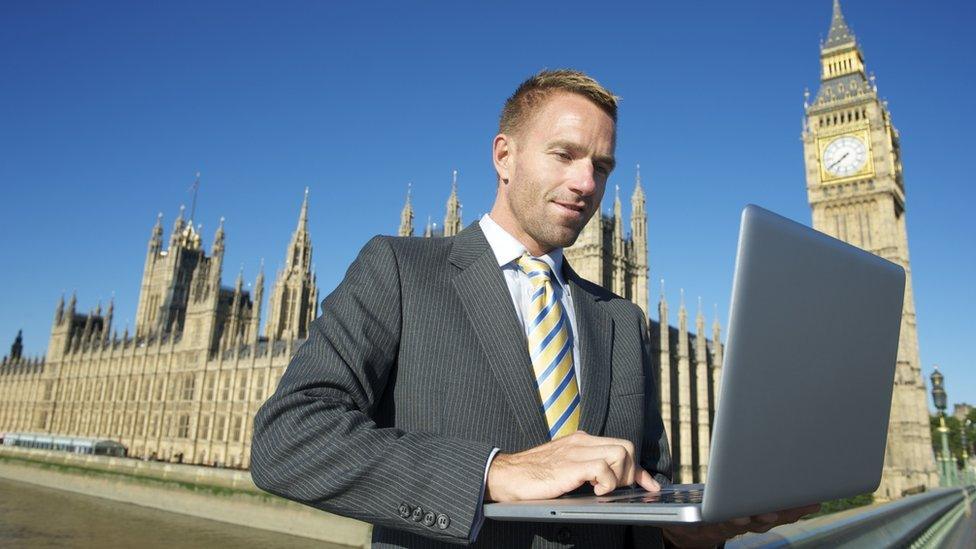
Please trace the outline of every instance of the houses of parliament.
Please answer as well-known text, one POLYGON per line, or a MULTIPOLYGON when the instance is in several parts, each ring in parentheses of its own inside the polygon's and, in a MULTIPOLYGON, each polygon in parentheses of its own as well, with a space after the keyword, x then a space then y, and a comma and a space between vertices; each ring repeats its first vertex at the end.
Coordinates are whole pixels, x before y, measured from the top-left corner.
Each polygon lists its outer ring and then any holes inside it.
MULTIPOLYGON (((115 439, 127 447, 129 456, 177 462, 248 468, 252 418, 280 378, 319 310, 309 231, 309 197, 306 191, 282 267, 271 286, 264 330, 260 330, 265 283, 263 269, 248 291, 240 274, 231 288, 222 285, 225 234, 222 221, 207 252, 193 222, 181 209, 165 240, 161 214, 150 231, 133 333, 113 329, 114 304, 81 312, 74 294, 65 304, 63 295, 55 309, 45 358, 23 358, 20 334, 0 366, 0 432, 24 431, 115 439)), ((821 85, 814 99, 806 98, 802 135, 807 194, 814 228, 903 265, 908 275, 887 450, 879 499, 891 499, 938 484, 930 444, 924 382, 921 377, 905 218, 906 206, 898 131, 865 66, 863 55, 835 0, 828 37, 821 46, 821 85)), ((703 482, 707 473, 709 440, 717 401, 723 352, 719 322, 714 318, 709 339, 700 301, 691 334, 683 293, 674 327, 662 286, 656 321, 647 319, 659 378, 661 413, 671 438, 676 482, 703 482)), ((598 211, 564 255, 579 274, 634 302, 649 314, 646 199, 638 170, 630 200, 630 223, 625 223, 618 188, 610 214, 598 211)), ((440 229, 428 221, 422 237, 450 237, 463 228, 456 172, 440 229)), ((414 235, 414 211, 409 190, 397 233, 405 238, 414 235)))

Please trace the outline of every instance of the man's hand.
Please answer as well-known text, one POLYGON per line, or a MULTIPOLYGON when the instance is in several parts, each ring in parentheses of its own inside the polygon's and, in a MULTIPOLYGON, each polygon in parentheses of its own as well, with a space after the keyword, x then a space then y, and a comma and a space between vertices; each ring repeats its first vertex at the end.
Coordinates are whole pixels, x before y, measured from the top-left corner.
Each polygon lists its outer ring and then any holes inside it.
POLYGON ((660 487, 650 474, 636 463, 634 445, 628 440, 591 436, 580 430, 570 435, 525 451, 513 454, 498 453, 490 465, 485 496, 486 501, 503 502, 539 499, 552 499, 571 491, 588 482, 593 486, 595 495, 604 495, 619 487, 637 484, 649 491, 659 491, 660 487))
POLYGON ((766 532, 773 527, 794 522, 805 515, 819 511, 821 505, 815 504, 808 506, 755 516, 747 518, 737 518, 723 523, 667 526, 662 528, 665 536, 674 546, 685 548, 711 548, 733 537, 750 532, 766 532))

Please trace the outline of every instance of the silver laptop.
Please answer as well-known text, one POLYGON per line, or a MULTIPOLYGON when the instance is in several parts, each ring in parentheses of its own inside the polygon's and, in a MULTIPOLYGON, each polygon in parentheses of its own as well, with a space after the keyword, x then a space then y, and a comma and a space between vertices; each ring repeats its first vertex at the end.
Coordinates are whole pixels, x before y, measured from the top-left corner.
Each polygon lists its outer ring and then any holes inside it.
POLYGON ((733 283, 728 336, 705 485, 674 485, 657 494, 630 488, 602 496, 565 496, 554 500, 486 504, 484 516, 497 520, 586 522, 640 524, 716 522, 871 492, 879 486, 883 464, 904 294, 905 272, 900 266, 751 204, 743 210, 733 283))

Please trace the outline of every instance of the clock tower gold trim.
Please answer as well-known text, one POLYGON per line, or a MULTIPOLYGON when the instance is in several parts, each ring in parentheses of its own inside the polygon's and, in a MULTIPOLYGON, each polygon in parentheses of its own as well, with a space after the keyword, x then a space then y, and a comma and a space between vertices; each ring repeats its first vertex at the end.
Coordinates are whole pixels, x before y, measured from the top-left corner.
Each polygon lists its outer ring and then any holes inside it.
POLYGON ((820 168, 820 182, 826 184, 841 183, 857 179, 874 177, 873 151, 871 145, 871 139, 868 127, 865 125, 862 129, 854 131, 847 130, 828 134, 818 135, 817 144, 818 155, 817 162, 820 168), (866 150, 866 161, 859 171, 851 175, 837 176, 827 171, 823 158, 826 148, 837 139, 846 136, 858 138, 864 145, 866 150))

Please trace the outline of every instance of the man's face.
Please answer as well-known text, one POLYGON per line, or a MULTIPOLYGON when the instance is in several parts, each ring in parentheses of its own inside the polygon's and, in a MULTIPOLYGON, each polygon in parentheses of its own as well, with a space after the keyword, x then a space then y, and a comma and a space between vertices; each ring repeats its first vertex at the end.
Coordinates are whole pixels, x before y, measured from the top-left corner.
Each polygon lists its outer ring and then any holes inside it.
POLYGON ((543 104, 515 135, 499 134, 494 141, 494 161, 501 180, 491 217, 522 242, 532 255, 541 255, 553 249, 572 245, 588 221, 600 206, 608 177, 614 166, 615 125, 611 117, 585 97, 567 92, 555 92, 543 104))

